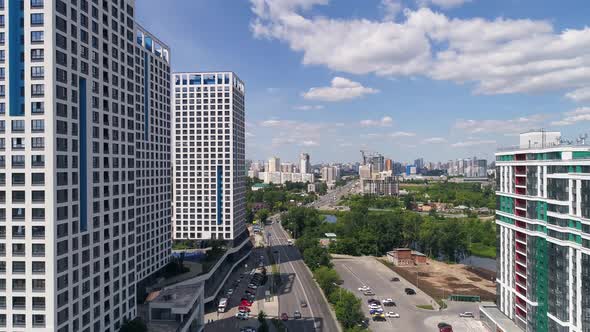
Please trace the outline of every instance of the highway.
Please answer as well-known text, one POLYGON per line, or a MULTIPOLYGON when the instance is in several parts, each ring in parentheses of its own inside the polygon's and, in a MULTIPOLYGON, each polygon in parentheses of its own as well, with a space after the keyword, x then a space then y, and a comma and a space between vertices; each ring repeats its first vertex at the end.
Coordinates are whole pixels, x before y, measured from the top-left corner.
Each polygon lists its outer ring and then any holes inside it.
POLYGON ((343 186, 334 189, 330 191, 325 195, 321 196, 315 201, 306 206, 319 209, 333 209, 344 196, 355 193, 358 193, 360 189, 360 181, 356 180, 349 182, 343 186))
POLYGON ((329 305, 322 295, 321 291, 313 279, 310 271, 304 263, 298 250, 293 246, 289 246, 287 242, 288 236, 279 223, 274 223, 265 227, 265 231, 270 235, 270 243, 272 247, 272 251, 280 264, 280 270, 283 279, 282 292, 279 297, 279 313, 287 313, 289 320, 286 324, 290 331, 323 331, 327 332, 340 331, 339 326, 333 317, 330 311, 329 305), (296 310, 301 312, 303 317, 299 320, 292 319, 293 313, 296 310), (306 308, 301 308, 301 301, 308 303, 306 308))

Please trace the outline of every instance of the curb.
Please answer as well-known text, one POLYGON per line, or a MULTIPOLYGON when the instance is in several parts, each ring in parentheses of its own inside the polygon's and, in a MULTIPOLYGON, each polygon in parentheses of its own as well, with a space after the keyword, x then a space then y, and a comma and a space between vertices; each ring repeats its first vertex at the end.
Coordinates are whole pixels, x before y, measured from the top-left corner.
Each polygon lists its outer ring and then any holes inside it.
POLYGON ((330 313, 333 318, 337 324, 338 330, 338 332, 342 332, 343 330, 341 324, 338 320, 335 314, 335 312, 332 305, 328 300, 325 295, 324 292, 319 285, 313 276, 313 275, 306 264, 306 267, 310 272, 312 276, 312 279, 314 283, 319 289, 323 299, 328 304, 329 310, 330 313))

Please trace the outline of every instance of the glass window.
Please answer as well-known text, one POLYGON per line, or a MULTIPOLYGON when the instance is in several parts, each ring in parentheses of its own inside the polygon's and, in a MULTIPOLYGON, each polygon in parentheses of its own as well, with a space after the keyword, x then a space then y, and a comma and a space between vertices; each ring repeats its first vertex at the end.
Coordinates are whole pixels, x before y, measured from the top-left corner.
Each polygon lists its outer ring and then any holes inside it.
POLYGON ((42 84, 35 84, 31 85, 31 92, 32 96, 43 96, 44 94, 44 85, 42 84))
POLYGON ((44 32, 42 31, 32 31, 31 34, 31 42, 34 43, 42 43, 44 40, 44 32))
MULTIPOLYGON (((43 15, 42 13, 34 13, 32 14, 31 15, 31 25, 43 25, 44 22, 43 15)), ((0 23, 1 25, 1 21, 0 23)))
POLYGON ((30 4, 31 8, 43 8, 44 4, 44 0, 30 0, 30 4))
POLYGON ((36 132, 44 131, 44 120, 31 120, 32 131, 38 131, 36 132))
POLYGON ((32 102, 31 105, 31 112, 34 114, 43 114, 44 112, 44 102, 32 102))
POLYGON ((34 61, 43 61, 44 59, 44 50, 42 49, 32 49, 31 52, 31 60, 34 61))
POLYGON ((12 131, 15 132, 23 132, 24 130, 24 120, 12 120, 12 131))
MULTIPOLYGON (((31 67, 31 75, 32 79, 40 79, 44 78, 44 67, 42 66, 35 66, 31 67)), ((1 75, 1 71, 0 73, 1 75)))

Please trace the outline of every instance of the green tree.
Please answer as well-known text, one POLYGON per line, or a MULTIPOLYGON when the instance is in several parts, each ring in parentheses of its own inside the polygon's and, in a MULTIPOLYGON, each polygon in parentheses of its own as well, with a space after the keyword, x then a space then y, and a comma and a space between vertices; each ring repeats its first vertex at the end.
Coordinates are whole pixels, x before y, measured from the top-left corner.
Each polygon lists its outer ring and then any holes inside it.
POLYGON ((265 208, 258 210, 256 214, 256 219, 260 221, 261 224, 265 224, 270 214, 269 210, 265 208))
POLYGON ((313 274, 315 279, 318 283, 321 289, 323 290, 326 297, 330 297, 330 296, 337 286, 335 286, 339 279, 337 272, 333 269, 329 268, 325 266, 323 266, 316 269, 313 274))
MULTIPOLYGON (((361 301, 352 293, 344 289, 340 289, 338 293, 338 300, 335 304, 334 307, 337 319, 339 320, 344 328, 351 328, 357 325, 364 317, 364 316, 361 310, 361 301)), ((334 296, 336 295, 334 292, 334 296)))

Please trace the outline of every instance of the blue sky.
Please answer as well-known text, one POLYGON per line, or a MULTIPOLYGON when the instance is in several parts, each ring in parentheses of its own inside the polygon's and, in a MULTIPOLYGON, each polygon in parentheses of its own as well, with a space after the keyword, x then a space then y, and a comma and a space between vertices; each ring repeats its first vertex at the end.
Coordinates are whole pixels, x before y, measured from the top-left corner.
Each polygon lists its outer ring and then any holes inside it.
POLYGON ((173 0, 163 9, 161 0, 139 0, 135 8, 141 24, 170 46, 174 71, 232 70, 245 81, 247 92, 247 158, 264 159, 274 155, 294 162, 300 152, 310 152, 313 161, 356 161, 360 159, 359 149, 378 151, 397 161, 409 161, 421 156, 433 162, 477 155, 489 159, 497 147, 517 144, 517 133, 534 128, 561 130, 565 137, 573 138, 586 130, 590 115, 590 31, 586 26, 589 1, 476 0, 173 0))

